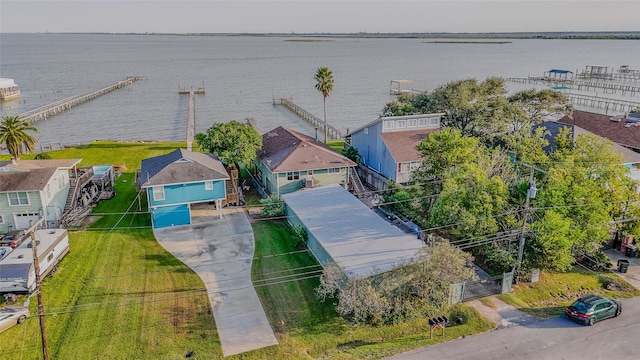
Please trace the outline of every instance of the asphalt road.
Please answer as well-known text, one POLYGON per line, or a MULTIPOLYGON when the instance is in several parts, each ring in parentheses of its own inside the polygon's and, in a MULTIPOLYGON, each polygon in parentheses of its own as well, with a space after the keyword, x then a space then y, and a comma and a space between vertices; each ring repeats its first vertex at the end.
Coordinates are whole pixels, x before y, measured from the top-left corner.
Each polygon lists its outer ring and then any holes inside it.
POLYGON ((632 299, 622 299, 623 312, 620 317, 605 320, 592 326, 579 325, 563 317, 541 320, 523 325, 501 329, 420 349, 388 358, 395 360, 416 360, 431 359, 464 360, 509 359, 552 360, 593 359, 636 360, 640 359, 640 296, 632 299))

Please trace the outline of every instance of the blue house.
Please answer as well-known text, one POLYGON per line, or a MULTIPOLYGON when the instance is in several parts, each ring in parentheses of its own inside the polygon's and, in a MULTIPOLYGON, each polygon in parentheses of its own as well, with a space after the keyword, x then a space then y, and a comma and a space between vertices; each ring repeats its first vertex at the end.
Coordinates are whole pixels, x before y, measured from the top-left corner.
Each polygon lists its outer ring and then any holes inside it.
POLYGON ((222 209, 223 202, 226 198, 226 181, 231 178, 222 163, 212 155, 190 151, 182 149, 178 149, 168 154, 142 160, 142 164, 139 177, 139 187, 146 190, 153 228, 158 228, 181 225, 191 224, 191 204, 207 202, 214 202, 222 218, 222 209))
POLYGON ((347 136, 351 146, 355 147, 361 156, 361 165, 359 169, 361 176, 368 183, 379 189, 385 189, 388 179, 400 184, 409 182, 411 171, 418 167, 421 161, 421 155, 416 149, 417 145, 431 133, 440 130, 440 124, 443 113, 432 113, 416 115, 388 117, 382 117, 366 125, 355 130, 347 136))

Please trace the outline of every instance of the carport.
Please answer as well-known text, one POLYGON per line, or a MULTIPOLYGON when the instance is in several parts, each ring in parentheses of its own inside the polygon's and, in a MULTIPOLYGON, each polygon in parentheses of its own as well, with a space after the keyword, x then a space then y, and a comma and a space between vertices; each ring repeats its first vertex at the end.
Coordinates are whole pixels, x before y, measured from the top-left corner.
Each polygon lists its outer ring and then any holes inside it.
POLYGON ((416 236, 405 233, 382 218, 341 186, 334 184, 299 191, 281 196, 286 203, 286 214, 289 222, 296 226, 303 226, 307 231, 309 248, 320 263, 325 266, 330 262, 335 262, 348 277, 370 276, 388 271, 401 265, 416 260, 424 244, 416 236))

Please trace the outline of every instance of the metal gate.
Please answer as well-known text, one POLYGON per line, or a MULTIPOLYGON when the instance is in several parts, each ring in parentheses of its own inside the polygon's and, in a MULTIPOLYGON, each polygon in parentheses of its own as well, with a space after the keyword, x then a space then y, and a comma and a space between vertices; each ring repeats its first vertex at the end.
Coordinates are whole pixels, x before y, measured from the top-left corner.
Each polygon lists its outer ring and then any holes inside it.
POLYGON ((471 282, 459 284, 453 284, 451 287, 449 299, 450 304, 454 304, 497 294, 506 293, 510 292, 513 277, 511 272, 505 274, 490 277, 471 282))

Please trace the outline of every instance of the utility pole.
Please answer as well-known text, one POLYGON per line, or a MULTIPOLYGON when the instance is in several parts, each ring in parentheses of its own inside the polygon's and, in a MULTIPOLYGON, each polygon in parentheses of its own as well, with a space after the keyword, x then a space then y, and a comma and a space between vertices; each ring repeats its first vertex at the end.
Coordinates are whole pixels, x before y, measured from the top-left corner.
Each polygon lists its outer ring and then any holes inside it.
POLYGON ((521 268, 522 262, 525 243, 527 220, 530 203, 530 199, 535 197, 536 190, 534 182, 534 166, 531 166, 524 164, 525 166, 529 166, 531 170, 529 180, 529 185, 527 191, 525 205, 523 211, 523 221, 522 230, 520 236, 519 248, 518 253, 517 261, 513 269, 514 278, 516 279, 516 284, 518 281, 518 277, 516 271, 519 271, 521 268))
POLYGON ((43 218, 34 225, 32 220, 30 222, 30 226, 29 230, 31 238, 33 253, 35 271, 36 279, 36 286, 38 305, 38 312, 39 320, 41 331, 41 335, 43 350, 43 354, 44 360, 49 360, 49 356, 46 332, 45 320, 44 315, 44 308, 42 299, 41 284, 40 268, 37 250, 37 241, 35 235, 35 229, 37 226, 44 218, 43 218))

